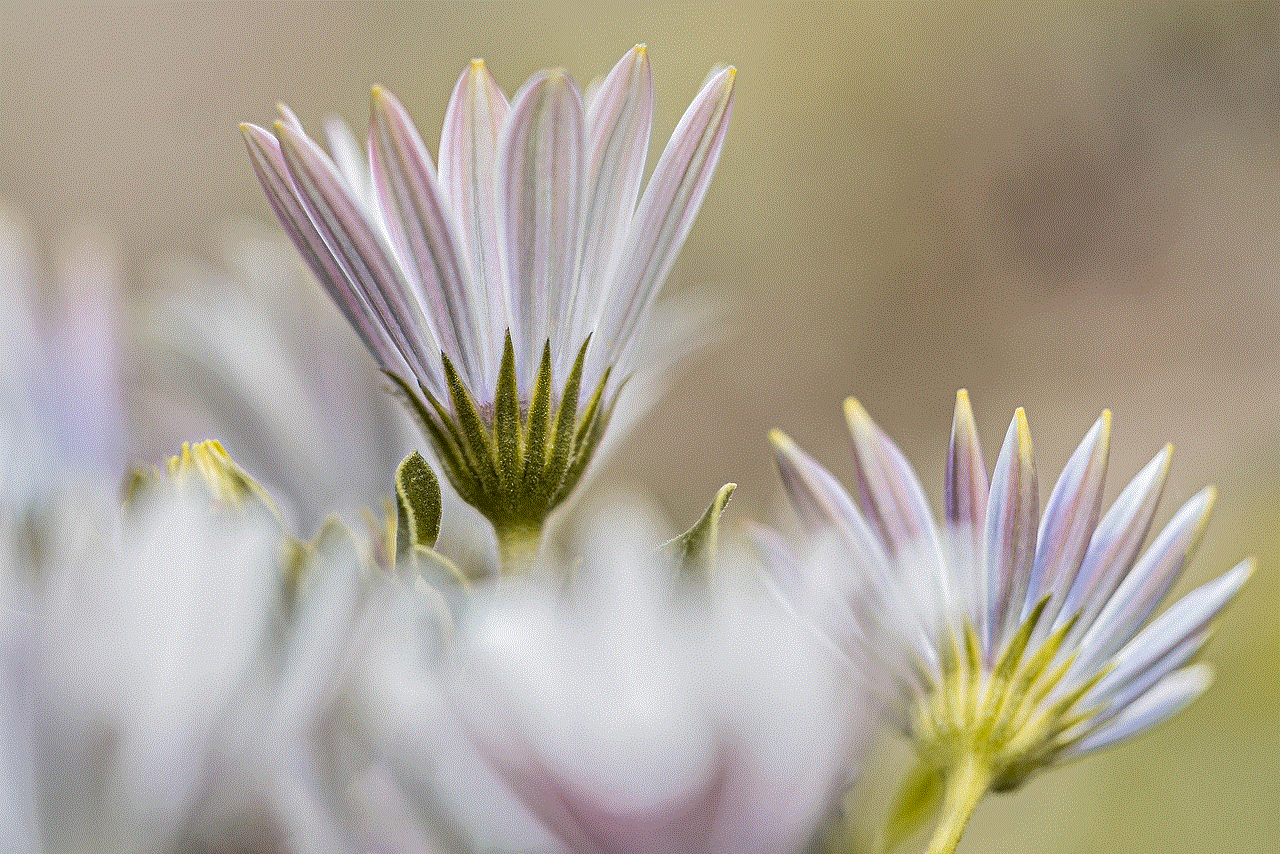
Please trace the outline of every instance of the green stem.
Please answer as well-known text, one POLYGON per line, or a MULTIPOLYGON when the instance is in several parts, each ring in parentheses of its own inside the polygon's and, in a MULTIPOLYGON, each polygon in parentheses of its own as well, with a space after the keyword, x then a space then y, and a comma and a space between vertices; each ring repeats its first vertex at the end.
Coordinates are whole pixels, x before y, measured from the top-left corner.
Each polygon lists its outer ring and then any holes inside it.
POLYGON ((502 576, 511 576, 525 573, 531 568, 539 552, 542 530, 531 526, 511 525, 495 528, 499 549, 500 567, 502 576))
POLYGON ((939 822, 925 854, 953 854, 968 823, 977 805, 991 784, 992 776, 986 762, 973 755, 968 755, 947 773, 944 801, 939 822))

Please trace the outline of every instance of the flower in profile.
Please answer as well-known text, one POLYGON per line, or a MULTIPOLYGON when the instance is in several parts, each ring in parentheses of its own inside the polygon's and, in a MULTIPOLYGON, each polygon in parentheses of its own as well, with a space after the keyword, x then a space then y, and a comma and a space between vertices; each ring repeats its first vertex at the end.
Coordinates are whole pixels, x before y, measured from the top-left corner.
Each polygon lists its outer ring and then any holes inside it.
POLYGON ((1091 753, 1171 718, 1209 686, 1208 666, 1190 663, 1210 637, 1212 621, 1239 590, 1253 569, 1248 560, 1156 614, 1203 534, 1216 492, 1210 486, 1192 497, 1143 551, 1166 478, 1172 448, 1167 446, 1131 481, 1105 515, 1101 511, 1110 435, 1110 412, 1104 412, 1074 452, 1041 511, 1029 430, 1024 412, 1018 409, 989 478, 966 392, 958 393, 947 464, 944 525, 935 523, 920 483, 900 450, 851 398, 844 409, 853 441, 856 487, 850 497, 829 472, 778 431, 772 437, 783 481, 801 522, 811 529, 839 533, 856 576, 855 614, 845 622, 857 637, 840 639, 879 661, 890 676, 887 711, 915 744, 921 767, 903 793, 919 798, 932 787, 943 813, 929 852, 952 851, 982 794, 1015 788, 1039 769, 1091 753))
POLYGON ((652 121, 652 80, 645 47, 637 46, 585 97, 564 70, 543 70, 526 82, 509 103, 481 61, 472 61, 459 78, 446 114, 437 167, 402 105, 384 88, 373 88, 367 173, 349 136, 336 132, 331 160, 285 107, 273 134, 253 125, 242 125, 252 161, 272 206, 309 265, 419 418, 458 494, 490 519, 509 558, 536 546, 546 518, 577 484, 600 440, 630 364, 631 346, 682 246, 718 162, 730 115, 735 71, 728 67, 712 75, 678 124, 642 193, 641 180, 652 121))

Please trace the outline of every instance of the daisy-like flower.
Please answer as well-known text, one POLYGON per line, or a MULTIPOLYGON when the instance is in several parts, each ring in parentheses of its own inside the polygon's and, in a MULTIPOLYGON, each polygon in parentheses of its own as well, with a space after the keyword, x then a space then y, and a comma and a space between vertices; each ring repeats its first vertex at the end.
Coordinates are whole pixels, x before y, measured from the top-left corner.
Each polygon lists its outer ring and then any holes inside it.
POLYGON ((1018 409, 989 479, 966 392, 959 392, 947 460, 944 525, 935 523, 922 487, 903 454, 852 398, 845 403, 853 441, 856 485, 851 498, 831 474, 779 431, 772 436, 783 481, 799 517, 809 529, 839 533, 857 577, 839 593, 860 610, 842 624, 855 636, 839 639, 877 662, 891 676, 887 710, 915 745, 922 765, 916 780, 942 788, 942 816, 928 851, 953 851, 977 802, 987 792, 1013 789, 1039 769, 1090 753, 1147 729, 1174 715, 1208 687, 1208 667, 1190 663, 1207 641, 1214 618, 1239 590, 1253 569, 1249 559, 1156 615, 1204 531, 1215 496, 1212 486, 1193 496, 1143 551, 1168 471, 1171 449, 1168 445, 1135 477, 1105 514, 1100 513, 1110 438, 1110 413, 1104 412, 1075 451, 1041 511, 1029 430, 1024 412, 1018 409))
POLYGON ((720 155, 731 111, 735 70, 728 67, 713 74, 681 119, 641 194, 641 181, 652 120, 652 80, 645 47, 637 46, 585 97, 564 69, 543 70, 527 81, 509 102, 479 59, 463 70, 448 107, 436 167, 407 113, 389 91, 373 88, 368 172, 359 165, 358 146, 341 133, 334 134, 334 161, 310 138, 286 107, 272 134, 251 124, 242 126, 254 166, 273 207, 309 265, 418 417, 457 493, 494 523, 507 566, 523 562, 537 545, 547 516, 575 487, 600 440, 629 365, 631 346, 692 224, 720 155))

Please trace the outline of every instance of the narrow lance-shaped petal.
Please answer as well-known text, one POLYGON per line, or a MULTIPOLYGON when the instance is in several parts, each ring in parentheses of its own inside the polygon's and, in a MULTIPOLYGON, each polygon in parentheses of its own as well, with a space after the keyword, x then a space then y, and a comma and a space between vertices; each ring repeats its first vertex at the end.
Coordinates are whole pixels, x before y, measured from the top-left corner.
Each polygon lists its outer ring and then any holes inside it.
POLYGON ((564 70, 550 70, 534 76, 513 98, 511 111, 499 142, 499 185, 504 234, 500 245, 507 279, 521 399, 528 399, 533 368, 546 340, 551 339, 555 382, 564 381, 566 362, 576 356, 576 348, 556 334, 577 269, 579 208, 584 174, 584 124, 580 93, 564 70))
POLYGON ((440 141, 438 170, 441 191, 448 200, 458 224, 458 235, 467 255, 472 284, 486 308, 485 328, 488 341, 484 354, 486 386, 496 382, 500 349, 496 345, 503 340, 509 321, 499 250, 500 221, 495 180, 498 138, 509 110, 507 99, 481 59, 473 59, 459 77, 447 109, 440 141))
POLYGON ((586 112, 587 174, 582 210, 582 259, 572 300, 571 340, 584 340, 590 332, 600 311, 613 260, 626 237, 635 209, 651 132, 653 107, 652 73, 645 46, 639 45, 624 56, 601 83, 586 112))
POLYGON ((483 323, 488 314, 480 294, 471 285, 450 215, 436 181, 434 166, 412 122, 394 96, 380 87, 372 88, 372 115, 369 134, 373 178, 391 241, 406 264, 418 301, 429 309, 429 316, 434 317, 441 346, 472 389, 485 388, 483 323))
MULTIPOLYGON (((1021 617, 1025 618, 1049 590, 1061 589, 1059 580, 1075 578, 1098 522, 1108 460, 1111 412, 1104 411, 1068 461, 1045 506, 1037 539, 1036 555, 1021 617)), ((1064 597, 1058 596, 1049 604, 1044 625, 1046 629, 1052 624, 1064 597)))
POLYGON ((276 122, 276 135, 299 198, 315 226, 360 292, 418 380, 433 393, 442 394, 444 389, 442 367, 429 355, 438 351, 434 328, 410 291, 393 253, 350 195, 332 163, 314 142, 287 122, 276 122))
POLYGON ((361 289, 351 278, 332 253, 297 197, 277 139, 262 128, 247 123, 241 126, 254 168, 273 208, 307 264, 382 368, 398 375, 410 376, 408 366, 376 317, 361 289))
POLYGON ((995 467, 986 516, 986 569, 989 593, 986 618, 982 626, 984 648, 989 655, 1016 628, 1034 557, 1035 543, 1032 533, 1037 529, 1038 515, 1037 481, 1029 429, 1024 411, 1019 407, 1010 426, 995 467))
POLYGON ((588 370, 587 377, 599 376, 603 365, 619 361, 638 323, 648 310, 675 261, 705 195, 721 153, 731 114, 736 69, 728 66, 708 82, 684 114, 658 162, 638 206, 623 250, 617 255, 605 312, 600 319, 596 366, 588 370))

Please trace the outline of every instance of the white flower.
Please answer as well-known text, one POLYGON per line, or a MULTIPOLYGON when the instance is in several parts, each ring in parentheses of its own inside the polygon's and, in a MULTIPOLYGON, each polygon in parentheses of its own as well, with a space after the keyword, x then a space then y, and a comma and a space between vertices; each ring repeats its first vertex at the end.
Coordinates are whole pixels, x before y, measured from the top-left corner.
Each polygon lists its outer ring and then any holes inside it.
POLYGON ((1013 788, 1042 767, 1084 755, 1149 728, 1175 714, 1209 686, 1208 667, 1190 663, 1208 639, 1213 620, 1251 573, 1251 560, 1195 590, 1157 616, 1203 531, 1215 494, 1210 487, 1191 498, 1142 553, 1167 473, 1171 449, 1167 446, 1136 476, 1105 515, 1101 510, 1110 434, 1110 414, 1105 411, 1074 453, 1041 511, 1029 432, 1023 410, 1016 413, 990 479, 987 474, 966 393, 959 392, 947 464, 945 526, 936 525, 919 482, 902 453, 851 398, 845 408, 854 448, 856 484, 851 497, 826 470, 778 431, 773 437, 783 481, 801 520, 813 530, 839 532, 856 577, 837 593, 853 612, 845 620, 823 619, 850 632, 837 640, 880 662, 890 678, 889 711, 914 743, 924 765, 947 776, 946 816, 931 851, 951 850, 977 798, 985 791, 1013 788))
MULTIPOLYGON (((652 552, 657 530, 645 509, 626 503, 593 518, 580 565, 566 589, 551 589, 530 578, 475 597, 462 615, 439 675, 422 674, 420 682, 439 680, 446 707, 515 794, 575 854, 638 852, 788 852, 807 842, 858 771, 865 713, 856 679, 824 643, 759 586, 730 583, 695 591, 679 582, 674 565, 652 552)), ((406 680, 406 698, 421 694, 406 680)))
POLYGON ((538 72, 508 102, 480 60, 465 68, 450 99, 436 168, 409 117, 390 93, 375 86, 369 139, 370 179, 367 183, 352 141, 336 133, 335 163, 315 144, 288 110, 271 133, 251 125, 242 126, 255 168, 276 213, 314 271, 378 362, 406 395, 459 494, 483 512, 500 532, 527 538, 576 485, 601 437, 629 364, 633 344, 696 216, 719 157, 729 119, 735 72, 729 67, 714 74, 684 114, 642 193, 640 189, 652 117, 652 81, 645 48, 630 51, 585 99, 563 69, 538 72))

